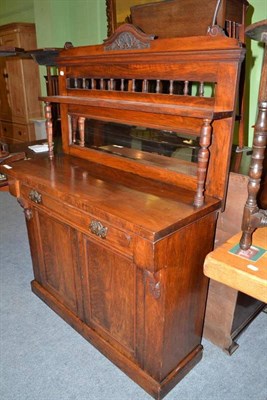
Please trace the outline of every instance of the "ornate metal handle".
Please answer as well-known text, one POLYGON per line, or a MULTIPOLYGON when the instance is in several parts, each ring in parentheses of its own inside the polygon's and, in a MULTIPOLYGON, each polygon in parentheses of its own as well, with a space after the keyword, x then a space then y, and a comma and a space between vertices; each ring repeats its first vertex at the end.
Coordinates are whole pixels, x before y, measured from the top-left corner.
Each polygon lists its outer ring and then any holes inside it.
POLYGON ((108 228, 103 226, 101 223, 101 222, 94 220, 93 219, 89 225, 89 228, 91 232, 99 237, 104 238, 102 239, 106 238, 108 230, 108 228))
POLYGON ((29 194, 29 196, 30 200, 31 200, 37 204, 40 204, 42 201, 42 197, 40 193, 35 190, 31 190, 29 194))

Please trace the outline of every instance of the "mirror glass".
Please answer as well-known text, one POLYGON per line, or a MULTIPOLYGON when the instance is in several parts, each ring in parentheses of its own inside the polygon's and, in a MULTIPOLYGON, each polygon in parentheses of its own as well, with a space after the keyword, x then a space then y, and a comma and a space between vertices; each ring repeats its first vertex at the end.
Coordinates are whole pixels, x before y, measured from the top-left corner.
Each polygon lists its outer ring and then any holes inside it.
POLYGON ((71 145, 93 149, 105 153, 133 160, 140 163, 157 166, 178 172, 183 172, 195 176, 199 145, 198 138, 181 133, 171 131, 161 130, 102 121, 90 119, 85 119, 84 128, 84 139, 79 133, 78 124, 76 118, 71 116, 72 124, 71 145))

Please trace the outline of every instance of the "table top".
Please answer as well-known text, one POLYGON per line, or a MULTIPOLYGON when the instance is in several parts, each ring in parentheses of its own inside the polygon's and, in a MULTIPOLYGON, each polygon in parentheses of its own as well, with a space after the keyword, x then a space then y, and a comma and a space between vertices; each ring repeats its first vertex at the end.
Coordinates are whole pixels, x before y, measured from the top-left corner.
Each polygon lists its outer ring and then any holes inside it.
POLYGON ((247 251, 243 251, 235 247, 237 246, 241 237, 241 232, 231 238, 225 243, 207 255, 204 265, 204 274, 210 278, 240 291, 266 303, 267 303, 267 227, 265 228, 258 228, 253 235, 253 246, 247 251))

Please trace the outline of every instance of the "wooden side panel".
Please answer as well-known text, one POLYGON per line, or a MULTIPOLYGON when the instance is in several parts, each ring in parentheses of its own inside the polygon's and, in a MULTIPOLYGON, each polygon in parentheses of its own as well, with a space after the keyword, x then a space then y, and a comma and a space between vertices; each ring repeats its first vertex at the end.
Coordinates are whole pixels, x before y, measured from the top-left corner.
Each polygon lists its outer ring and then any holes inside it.
POLYGON ((233 319, 233 317, 237 299, 238 291, 211 279, 210 281, 207 305, 206 313, 204 330, 203 334, 205 338, 230 353, 234 351, 237 345, 232 341, 231 334, 233 319))
POLYGON ((176 368, 182 361, 186 357, 196 349, 201 343, 208 284, 208 280, 203 273, 203 265, 205 257, 212 248, 217 213, 213 213, 184 228, 156 244, 155 253, 155 265, 162 268, 155 274, 148 273, 147 278, 145 305, 146 314, 145 345, 146 352, 145 361, 145 369, 156 379, 161 381, 176 368), (198 238, 201 231, 201 240, 198 238))
POLYGON ((216 235, 215 246, 219 246, 232 236, 240 231, 241 227, 243 211, 243 205, 245 204, 247 197, 247 192, 248 176, 231 172, 229 175, 229 180, 227 196, 226 205, 225 211, 219 214, 218 222, 216 231, 216 235))

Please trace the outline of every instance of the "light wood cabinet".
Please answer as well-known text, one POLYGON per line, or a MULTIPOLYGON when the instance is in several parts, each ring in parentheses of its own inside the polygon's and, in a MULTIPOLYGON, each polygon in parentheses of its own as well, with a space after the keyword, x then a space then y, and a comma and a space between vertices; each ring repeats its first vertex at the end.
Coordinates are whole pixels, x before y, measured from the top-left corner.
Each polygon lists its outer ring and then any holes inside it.
MULTIPOLYGON (((1 138, 6 142, 13 143, 34 140, 35 138, 34 124, 32 119, 42 117, 42 110, 38 98, 40 95, 40 83, 38 66, 32 59, 28 59, 18 56, 0 57, 0 126, 1 138)), ((35 25, 28 23, 12 23, 0 27, 0 45, 3 46, 23 48, 25 51, 37 48, 36 42, 35 25)))

